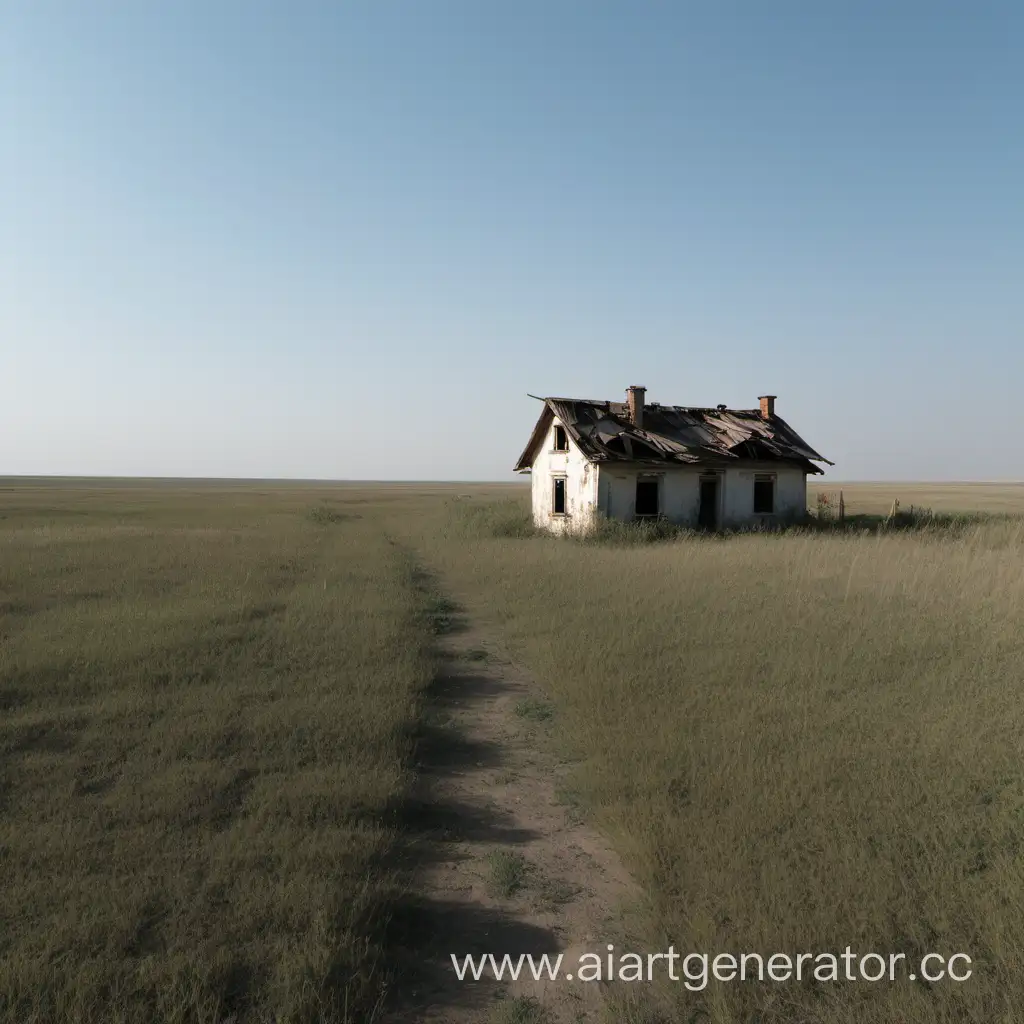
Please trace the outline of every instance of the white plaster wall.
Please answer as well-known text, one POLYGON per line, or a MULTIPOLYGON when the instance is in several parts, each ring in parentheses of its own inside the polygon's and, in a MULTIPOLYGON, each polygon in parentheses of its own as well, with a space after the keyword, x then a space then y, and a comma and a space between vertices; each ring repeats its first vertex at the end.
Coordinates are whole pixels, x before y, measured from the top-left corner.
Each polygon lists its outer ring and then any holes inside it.
POLYGON ((590 523, 598 498, 598 469, 584 458, 570 437, 568 452, 554 452, 554 427, 561 422, 555 418, 535 458, 531 473, 533 521, 537 527, 557 532, 586 529, 590 523), (563 473, 566 478, 566 516, 553 516, 553 477, 563 473))
POLYGON ((638 470, 631 466, 608 463, 600 467, 599 480, 599 508, 608 518, 631 519, 635 516, 636 483, 638 475, 657 475, 661 481, 660 497, 660 512, 674 523, 696 523, 699 506, 699 483, 701 472, 689 467, 671 467, 664 470, 638 470))
POLYGON ((761 465, 747 464, 742 467, 728 467, 725 471, 723 526, 747 526, 760 522, 782 522, 802 519, 806 513, 806 473, 798 467, 782 466, 776 463, 766 463, 761 465), (754 478, 759 473, 772 473, 775 477, 775 511, 773 516, 753 515, 754 478))
POLYGON ((697 526, 701 477, 716 474, 719 481, 718 524, 723 527, 739 527, 801 519, 806 513, 806 474, 800 468, 770 463, 718 468, 689 466, 642 470, 627 464, 590 464, 580 453, 570 438, 568 452, 554 452, 555 420, 536 457, 532 470, 532 495, 533 519, 536 526, 556 532, 587 529, 596 510, 611 518, 630 520, 635 516, 636 476, 653 473, 661 479, 660 512, 672 522, 697 526), (775 475, 775 513, 771 516, 753 515, 754 478, 759 472, 775 475), (567 516, 553 516, 553 476, 565 474, 567 516))
MULTIPOLYGON (((698 521, 701 477, 717 475, 719 483, 719 505, 717 518, 720 526, 748 526, 761 522, 779 522, 802 518, 806 510, 806 474, 798 468, 776 464, 747 464, 743 468, 673 467, 661 471, 649 470, 661 478, 661 513, 672 522, 696 527, 698 521), (753 512, 753 488, 755 473, 773 473, 776 479, 775 512, 774 516, 755 516, 753 512)), ((610 518, 631 519, 635 516, 636 479, 645 472, 632 466, 606 463, 599 469, 598 508, 610 518)))

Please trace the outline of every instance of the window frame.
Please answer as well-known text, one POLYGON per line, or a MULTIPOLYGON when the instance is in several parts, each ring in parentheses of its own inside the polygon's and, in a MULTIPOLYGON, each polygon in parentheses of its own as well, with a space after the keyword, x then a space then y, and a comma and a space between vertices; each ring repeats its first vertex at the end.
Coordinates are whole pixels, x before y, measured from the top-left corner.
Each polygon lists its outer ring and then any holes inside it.
POLYGON ((552 453, 563 454, 569 452, 569 439, 567 431, 563 424, 554 424, 552 432, 552 453), (559 435, 565 444, 559 447, 559 435))
POLYGON ((635 478, 634 491, 634 518, 640 520, 660 519, 664 514, 663 507, 664 473, 638 473, 635 478), (656 485, 657 510, 652 513, 637 513, 636 508, 636 495, 637 487, 642 482, 656 485))
POLYGON ((549 515, 553 517, 562 518, 569 516, 568 509, 567 478, 566 474, 552 474, 551 479, 551 499, 549 515), (559 481, 562 485, 562 511, 557 511, 557 494, 559 481))
POLYGON ((777 473, 755 473, 753 481, 752 504, 752 514, 758 516, 772 516, 776 515, 777 495, 777 473), (758 510, 758 484, 770 484, 771 490, 770 508, 768 511, 758 510))

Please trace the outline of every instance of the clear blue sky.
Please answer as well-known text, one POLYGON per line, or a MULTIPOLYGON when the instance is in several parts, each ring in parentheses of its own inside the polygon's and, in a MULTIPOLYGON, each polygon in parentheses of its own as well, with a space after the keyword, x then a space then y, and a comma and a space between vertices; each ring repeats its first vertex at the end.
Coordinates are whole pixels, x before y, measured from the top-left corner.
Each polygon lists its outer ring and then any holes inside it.
POLYGON ((778 411, 848 479, 1024 479, 1024 5, 1016 2, 648 2, 431 0, 338 2, 0 0, 0 474, 108 474, 441 479, 507 479, 539 409, 525 392, 616 399, 634 382, 662 403, 752 407, 763 392, 778 394, 778 411))

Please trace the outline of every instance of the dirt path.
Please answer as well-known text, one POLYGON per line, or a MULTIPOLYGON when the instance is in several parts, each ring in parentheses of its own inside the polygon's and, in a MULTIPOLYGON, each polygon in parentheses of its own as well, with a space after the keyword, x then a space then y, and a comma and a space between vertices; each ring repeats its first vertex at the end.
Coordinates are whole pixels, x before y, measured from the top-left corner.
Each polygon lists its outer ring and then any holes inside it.
POLYGON ((444 660, 431 694, 432 707, 419 747, 420 790, 416 802, 415 878, 420 898, 405 924, 412 929, 418 953, 402 968, 400 1006, 385 1019, 391 1022, 546 1022, 572 1024, 602 1019, 603 992, 596 983, 534 981, 528 970, 518 982, 458 982, 449 955, 564 953, 563 970, 571 972, 579 952, 600 952, 622 909, 635 902, 636 889, 606 842, 556 797, 563 771, 540 739, 551 711, 527 673, 509 660, 497 639, 460 617, 440 640, 444 660))

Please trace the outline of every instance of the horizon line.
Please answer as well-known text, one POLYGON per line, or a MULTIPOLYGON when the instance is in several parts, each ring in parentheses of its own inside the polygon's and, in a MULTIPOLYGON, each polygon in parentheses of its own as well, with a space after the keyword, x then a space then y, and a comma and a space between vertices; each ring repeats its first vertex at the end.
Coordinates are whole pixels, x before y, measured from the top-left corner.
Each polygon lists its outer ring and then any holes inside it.
MULTIPOLYGON (((266 477, 234 476, 123 475, 63 474, 0 474, 0 483, 13 482, 75 481, 183 482, 210 483, 227 482, 231 483, 336 484, 420 484, 433 485, 444 484, 526 486, 527 474, 518 480, 500 479, 480 479, 374 478, 266 477)), ((812 481, 823 483, 868 485, 872 484, 979 485, 1024 485, 1023 478, 983 479, 872 478, 858 479, 832 479, 817 475, 808 479, 808 486, 812 481)))

